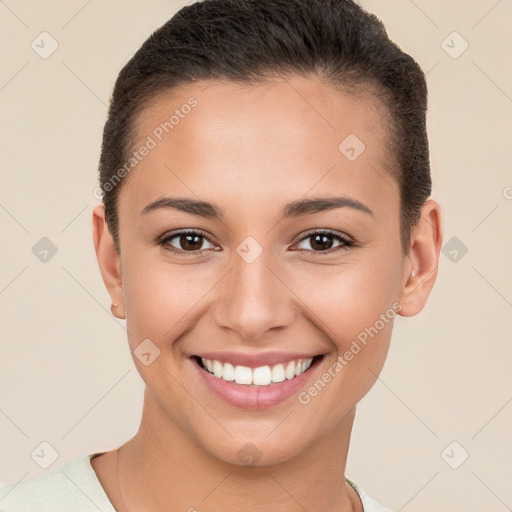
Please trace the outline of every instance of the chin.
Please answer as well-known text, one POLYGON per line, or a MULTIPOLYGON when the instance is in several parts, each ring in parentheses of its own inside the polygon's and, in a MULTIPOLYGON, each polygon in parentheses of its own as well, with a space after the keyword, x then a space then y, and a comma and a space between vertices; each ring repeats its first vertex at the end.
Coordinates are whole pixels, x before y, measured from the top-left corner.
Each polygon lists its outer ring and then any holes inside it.
MULTIPOLYGON (((247 435, 226 439, 224 445, 216 442, 204 447, 213 457, 228 464, 244 467, 260 467, 276 465, 280 463, 285 462, 293 458, 299 454, 301 450, 296 445, 292 447, 291 443, 284 443, 281 438, 277 437, 271 440, 263 435, 261 437, 255 436, 250 438, 247 435)), ((302 442, 302 450, 304 445, 302 442)))

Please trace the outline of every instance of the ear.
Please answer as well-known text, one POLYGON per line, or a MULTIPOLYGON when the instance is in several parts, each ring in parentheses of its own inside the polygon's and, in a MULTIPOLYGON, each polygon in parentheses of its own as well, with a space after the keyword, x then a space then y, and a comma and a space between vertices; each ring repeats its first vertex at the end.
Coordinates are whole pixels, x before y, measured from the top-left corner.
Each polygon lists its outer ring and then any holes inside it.
POLYGON ((118 318, 125 319, 125 306, 122 286, 120 256, 117 251, 106 221, 104 205, 102 204, 95 207, 92 214, 92 225, 94 245, 99 266, 102 277, 113 304, 117 304, 117 306, 112 308, 112 313, 118 318))
POLYGON ((399 301, 402 306, 399 314, 403 316, 414 316, 422 310, 433 287, 437 274, 438 265, 443 236, 440 205, 430 198, 422 207, 420 220, 411 232, 410 247, 410 253, 405 261, 403 279, 399 297, 399 301))

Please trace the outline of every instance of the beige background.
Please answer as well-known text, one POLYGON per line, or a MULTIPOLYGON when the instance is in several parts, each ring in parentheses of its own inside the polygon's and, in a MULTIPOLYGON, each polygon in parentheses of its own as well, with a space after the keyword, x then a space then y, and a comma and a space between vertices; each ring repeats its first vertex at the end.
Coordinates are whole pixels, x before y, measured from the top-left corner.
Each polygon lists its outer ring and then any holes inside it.
MULTIPOLYGON (((382 18, 391 37, 416 59, 428 75, 430 95, 429 123, 434 195, 443 208, 445 231, 445 244, 436 285, 426 308, 416 318, 397 318, 390 353, 379 380, 358 406, 347 473, 375 499, 396 511, 417 512, 437 511, 494 512, 512 510, 512 335, 512 186, 511 159, 512 67, 512 4, 506 0, 394 0, 390 1, 362 0, 362 5, 382 18), (470 456, 457 470, 450 467, 460 461, 465 449, 470 456), (464 47, 462 37, 470 46, 457 59, 450 56, 464 47), (454 441, 460 443, 441 457, 443 450, 454 441), (461 244, 468 248, 462 256, 461 244)), ((0 481, 14 481, 51 470, 86 453, 111 449, 134 435, 140 420, 143 386, 129 353, 124 325, 110 314, 110 301, 98 271, 91 236, 91 211, 98 202, 93 195, 101 136, 109 96, 119 70, 146 38, 184 3, 158 0, 141 2, 104 0, 74 1, 0 0, 1 66, 0 70, 1 154, 0 223, 1 228, 0 293, 1 353, 0 362, 0 481), (48 59, 42 59, 30 46, 42 31, 48 31, 60 46, 48 59), (58 452, 58 459, 45 471, 30 455, 46 441, 58 452), (42 237, 50 238, 58 252, 44 264, 31 250, 42 237)))

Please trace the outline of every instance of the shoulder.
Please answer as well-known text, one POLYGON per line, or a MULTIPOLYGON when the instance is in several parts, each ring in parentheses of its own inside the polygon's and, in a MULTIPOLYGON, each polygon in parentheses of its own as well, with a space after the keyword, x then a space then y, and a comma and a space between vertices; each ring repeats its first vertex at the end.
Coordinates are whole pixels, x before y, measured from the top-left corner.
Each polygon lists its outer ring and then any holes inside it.
POLYGON ((381 505, 367 495, 365 491, 357 484, 353 481, 348 478, 345 478, 348 483, 352 486, 360 498, 363 505, 363 512, 391 512, 391 510, 381 505))
POLYGON ((108 500, 90 464, 90 458, 95 454, 89 454, 80 457, 53 470, 33 477, 10 483, 0 483, 0 512, 83 512, 103 510, 115 512, 108 500))

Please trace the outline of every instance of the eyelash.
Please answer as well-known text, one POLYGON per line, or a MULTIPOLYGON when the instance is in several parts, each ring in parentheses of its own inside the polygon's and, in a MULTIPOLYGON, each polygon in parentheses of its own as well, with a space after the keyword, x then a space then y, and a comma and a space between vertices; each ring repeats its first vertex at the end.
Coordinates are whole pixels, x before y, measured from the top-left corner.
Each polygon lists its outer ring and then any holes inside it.
MULTIPOLYGON (((310 252, 319 256, 328 255, 340 250, 346 250, 351 247, 358 247, 357 243, 341 235, 335 231, 326 229, 324 230, 316 230, 308 232, 297 242, 297 244, 312 237, 314 235, 326 235, 331 236, 341 242, 342 244, 336 247, 323 251, 316 251, 305 249, 298 249, 298 250, 310 252)), ((199 236, 205 239, 212 244, 214 244, 210 238, 202 232, 194 229, 179 231, 171 235, 165 237, 157 242, 158 245, 173 253, 180 254, 184 254, 188 256, 194 256, 201 255, 205 252, 212 249, 190 251, 180 250, 172 246, 166 247, 166 244, 171 240, 180 236, 189 234, 199 236)))

